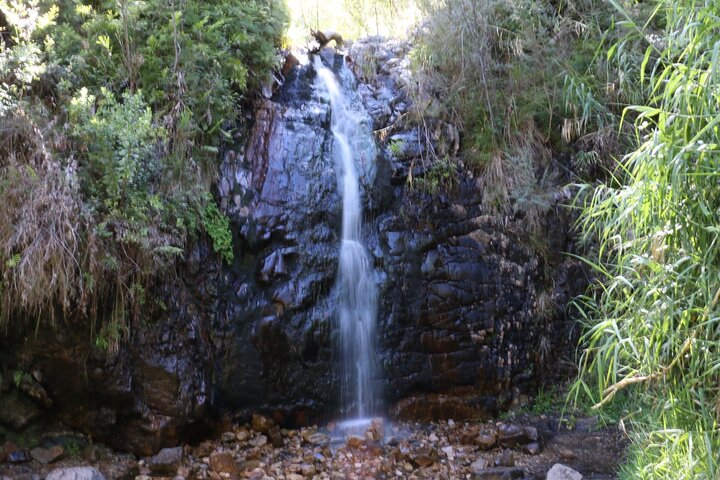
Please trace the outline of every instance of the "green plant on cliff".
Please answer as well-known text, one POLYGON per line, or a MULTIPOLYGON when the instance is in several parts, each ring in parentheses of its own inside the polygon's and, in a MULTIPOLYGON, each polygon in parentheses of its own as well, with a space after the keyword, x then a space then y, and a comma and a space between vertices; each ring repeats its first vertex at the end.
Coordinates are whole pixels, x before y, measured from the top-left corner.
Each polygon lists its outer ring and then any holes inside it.
POLYGON ((201 214, 203 225, 206 231, 212 240, 214 249, 228 264, 232 263, 234 256, 233 250, 232 235, 228 218, 218 208, 214 200, 209 199, 201 214))
POLYGON ((639 16, 631 4, 626 8, 613 1, 626 35, 611 47, 611 53, 634 44, 643 45, 639 69, 630 70, 641 93, 638 103, 626 110, 626 120, 634 123, 635 145, 610 183, 587 190, 587 201, 580 225, 588 242, 599 242, 597 258, 589 261, 597 272, 598 282, 581 303, 586 329, 581 365, 582 375, 573 388, 576 397, 589 396, 599 409, 612 404, 621 393, 632 408, 622 420, 634 442, 620 477, 625 478, 660 479, 715 479, 720 475, 720 260, 718 256, 720 237, 720 116, 718 110, 720 103, 720 2, 684 0, 676 3, 663 0, 653 3, 650 17, 639 16))
MULTIPOLYGON (((530 0, 459 0, 426 0, 419 2, 428 17, 416 35, 416 45, 411 54, 413 79, 409 87, 414 103, 414 114, 431 140, 433 125, 447 121, 460 127, 462 146, 457 171, 471 170, 482 186, 484 204, 492 212, 513 217, 528 215, 528 221, 522 223, 531 231, 536 231, 543 213, 549 208, 548 191, 566 171, 550 160, 555 154, 593 151, 603 161, 619 148, 615 130, 617 109, 604 107, 608 94, 602 89, 614 81, 615 73, 603 62, 594 61, 606 40, 603 31, 609 22, 607 5, 590 1, 568 3, 530 0)), ((444 155, 429 155, 425 162, 438 162, 444 155)), ((579 161, 588 160, 587 154, 580 154, 579 161)))
POLYGON ((238 114, 275 65, 287 18, 283 3, 270 0, 215 1, 103 0, 89 3, 77 0, 1 0, 0 51, 0 205, 0 312, 3 323, 12 318, 33 319, 38 326, 65 318, 87 318, 100 342, 110 350, 130 334, 129 323, 151 313, 146 298, 160 274, 172 269, 176 260, 199 234, 207 234, 224 260, 232 260, 232 241, 228 222, 209 193, 215 179, 219 146, 241 119, 238 114))

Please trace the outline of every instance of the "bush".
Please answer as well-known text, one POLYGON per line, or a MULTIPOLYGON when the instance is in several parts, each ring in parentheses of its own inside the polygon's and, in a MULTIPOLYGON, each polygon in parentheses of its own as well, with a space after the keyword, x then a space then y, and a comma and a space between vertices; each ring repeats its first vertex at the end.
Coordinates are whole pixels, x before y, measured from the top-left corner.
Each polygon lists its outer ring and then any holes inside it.
MULTIPOLYGON (((480 182, 485 207, 493 213, 510 217, 525 216, 524 228, 536 233, 550 204, 550 192, 569 172, 550 161, 552 157, 568 152, 577 159, 575 167, 584 167, 588 174, 597 175, 604 165, 611 163, 609 157, 621 148, 614 131, 618 116, 602 104, 606 97, 600 93, 613 79, 613 73, 606 69, 604 63, 594 61, 604 39, 599 22, 607 8, 588 1, 569 4, 529 0, 440 0, 420 1, 427 18, 419 29, 412 54, 413 80, 409 86, 417 116, 431 128, 435 122, 450 122, 461 129, 462 148, 457 170, 470 169, 480 182)), ((434 163, 445 161, 439 158, 429 158, 434 163)))
POLYGON ((39 320, 62 312, 65 318, 86 318, 96 333, 98 345, 112 351, 130 334, 129 321, 150 314, 152 287, 158 275, 171 269, 192 238, 203 232, 209 235, 222 259, 232 262, 232 240, 227 219, 218 209, 209 192, 217 171, 217 151, 233 126, 243 127, 238 112, 277 63, 276 50, 281 41, 287 17, 282 2, 268 0, 228 0, 169 2, 159 1, 102 0, 85 4, 74 0, 0 0, 0 8, 11 29, 0 46, 0 200, 4 207, 0 215, 0 288, 2 320, 24 317, 39 320))
POLYGON ((617 8, 627 33, 610 51, 627 50, 629 45, 642 45, 638 71, 633 66, 627 75, 637 74, 633 88, 642 92, 642 103, 628 108, 625 117, 634 123, 635 147, 624 159, 617 176, 608 185, 586 186, 588 197, 580 225, 588 242, 599 242, 597 257, 589 261, 598 273, 598 283, 580 302, 587 327, 581 364, 582 374, 574 386, 576 398, 590 397, 599 409, 612 404, 617 393, 626 393, 633 410, 623 419, 634 441, 622 478, 671 478, 716 479, 720 473, 717 454, 720 450, 720 265, 718 256, 720 197, 717 147, 720 143, 718 104, 720 85, 717 64, 720 48, 719 2, 660 1, 649 19, 637 11, 617 8), (665 32, 652 28, 663 24, 665 32))

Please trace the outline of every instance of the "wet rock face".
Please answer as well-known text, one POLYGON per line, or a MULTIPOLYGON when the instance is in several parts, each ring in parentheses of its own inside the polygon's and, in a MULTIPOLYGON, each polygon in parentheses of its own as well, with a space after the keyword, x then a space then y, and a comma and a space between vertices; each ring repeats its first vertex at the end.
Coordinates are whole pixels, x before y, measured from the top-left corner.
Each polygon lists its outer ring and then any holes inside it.
POLYGON ((336 374, 330 366, 333 353, 331 322, 333 313, 331 292, 336 276, 342 201, 336 187, 337 177, 331 155, 330 108, 311 87, 315 76, 309 66, 294 70, 274 99, 263 101, 256 111, 255 122, 244 155, 227 150, 222 166, 222 184, 227 187, 222 203, 230 215, 237 237, 236 262, 221 281, 222 303, 217 322, 213 326, 213 340, 220 353, 217 362, 219 395, 229 409, 248 414, 260 407, 284 407, 282 421, 302 422, 306 412, 318 412, 321 406, 334 402, 338 396, 336 374))
MULTIPOLYGON (((427 155, 406 92, 409 44, 373 40, 350 47, 351 64, 361 81, 350 95, 363 106, 382 152, 362 178, 366 216, 363 228, 380 289, 379 326, 383 376, 379 381, 392 414, 405 419, 490 417, 532 389, 549 354, 556 345, 563 314, 551 305, 561 303, 575 286, 571 261, 541 258, 531 238, 523 237, 520 218, 499 218, 488 214, 482 204, 483 192, 471 175, 459 174, 456 188, 431 194, 408 188, 408 174, 420 179, 425 174, 422 157, 427 155), (555 277, 560 288, 550 288, 555 277)), ((330 107, 313 88, 314 76, 311 66, 293 68, 282 88, 258 106, 255 124, 245 149, 227 150, 221 169, 221 197, 235 226, 238 260, 218 284, 223 300, 213 331, 218 354, 218 391, 227 408, 246 416, 257 408, 274 414, 279 422, 303 421, 321 412, 332 416, 337 406, 339 361, 334 294, 341 212, 335 164, 331 156, 330 107)), ((457 129, 439 121, 429 127, 429 137, 436 151, 453 156, 459 145, 457 129)), ((546 220, 558 249, 567 251, 569 222, 560 215, 546 220)), ((325 62, 339 70, 339 57, 324 53, 325 62)))
POLYGON ((205 293, 188 289, 180 282, 173 285, 172 294, 162 297, 171 313, 134 326, 130 339, 114 354, 95 346, 86 322, 69 320, 56 330, 40 329, 37 334, 27 332, 16 322, 2 340, 0 351, 0 409, 9 415, 20 412, 12 418, 0 417, 3 425, 18 432, 17 424, 27 416, 19 408, 11 412, 4 406, 18 402, 40 411, 37 420, 60 420, 67 426, 83 432, 119 450, 149 455, 164 446, 177 444, 180 440, 213 430, 213 421, 209 414, 210 397, 207 335, 201 319, 205 317, 194 307, 207 300, 205 293))

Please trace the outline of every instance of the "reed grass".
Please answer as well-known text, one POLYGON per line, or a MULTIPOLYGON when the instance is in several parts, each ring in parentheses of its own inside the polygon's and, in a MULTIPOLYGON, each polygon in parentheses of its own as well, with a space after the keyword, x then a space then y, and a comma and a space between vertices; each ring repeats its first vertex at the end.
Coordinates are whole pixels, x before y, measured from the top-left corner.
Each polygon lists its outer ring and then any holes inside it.
POLYGON ((659 1, 650 18, 641 26, 621 4, 613 1, 628 33, 619 43, 641 38, 647 47, 638 79, 646 102, 626 108, 622 121, 634 122, 636 148, 622 160, 615 176, 605 185, 584 189, 586 203, 579 223, 585 240, 598 243, 596 258, 587 260, 599 277, 588 295, 578 300, 587 329, 583 338, 584 350, 580 359, 581 375, 570 392, 574 399, 591 398, 596 409, 605 409, 619 392, 626 394, 632 408, 620 421, 634 441, 620 478, 661 479, 714 479, 720 477, 720 266, 720 24, 720 1, 659 1), (665 25, 662 35, 652 31, 651 25, 665 25))

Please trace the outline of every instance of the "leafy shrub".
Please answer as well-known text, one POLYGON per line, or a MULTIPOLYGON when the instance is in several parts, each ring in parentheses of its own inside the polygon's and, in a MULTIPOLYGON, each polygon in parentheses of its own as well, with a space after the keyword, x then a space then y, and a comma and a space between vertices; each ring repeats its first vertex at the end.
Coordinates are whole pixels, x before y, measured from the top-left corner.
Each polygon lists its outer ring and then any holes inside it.
POLYGON ((151 194, 150 187, 153 179, 159 172, 159 165, 154 155, 163 132, 153 123, 150 108, 145 105, 140 93, 124 92, 122 103, 118 103, 111 92, 101 89, 102 97, 96 109, 96 98, 83 87, 77 97, 72 99, 69 106, 69 119, 72 125, 71 131, 79 149, 79 153, 86 162, 81 166, 84 177, 82 184, 87 188, 85 195, 100 211, 114 216, 143 218, 148 207, 151 194))
POLYGON ((74 0, 0 0, 0 9, 10 25, 11 38, 0 44, 0 204, 0 314, 3 321, 19 317, 54 322, 57 312, 65 318, 86 318, 96 335, 97 345, 112 352, 131 333, 130 322, 150 313, 152 287, 159 275, 173 267, 175 259, 183 254, 189 240, 205 231, 224 260, 232 261, 232 239, 227 218, 219 212, 208 191, 215 178, 218 147, 239 118, 238 112, 277 63, 276 52, 287 20, 283 2, 260 0, 228 0, 168 2, 157 0, 103 0, 85 3, 74 0))
POLYGON ((232 263, 234 256, 233 250, 232 235, 229 220, 226 215, 220 212, 216 203, 212 199, 208 199, 207 203, 201 214, 204 228, 212 240, 214 249, 228 264, 232 263))

